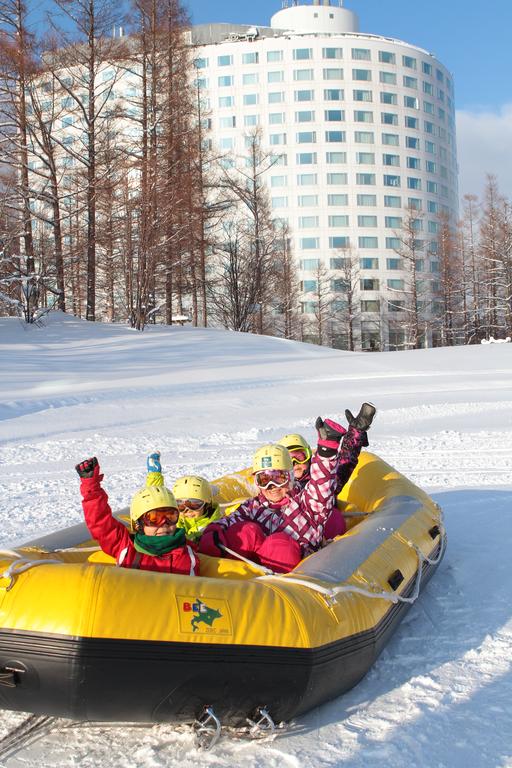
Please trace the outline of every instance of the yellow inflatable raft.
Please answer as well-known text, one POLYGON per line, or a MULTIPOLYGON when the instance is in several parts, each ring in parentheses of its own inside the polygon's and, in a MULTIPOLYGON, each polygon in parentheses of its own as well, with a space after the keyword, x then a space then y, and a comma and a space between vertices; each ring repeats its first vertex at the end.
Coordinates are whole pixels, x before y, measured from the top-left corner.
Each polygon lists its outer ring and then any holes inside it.
MULTIPOLYGON (((439 507, 423 492, 375 455, 363 453, 350 483, 345 488, 339 503, 352 514, 350 531, 300 563, 292 573, 272 576, 239 561, 201 556, 202 576, 190 577, 119 568, 98 549, 84 525, 74 526, 0 555, 0 708, 87 720, 151 722, 193 718, 208 704, 224 721, 237 722, 264 706, 275 720, 287 720, 350 689, 364 676, 443 555, 445 539, 439 507)), ((245 472, 216 481, 224 503, 247 493, 249 477, 245 472)))

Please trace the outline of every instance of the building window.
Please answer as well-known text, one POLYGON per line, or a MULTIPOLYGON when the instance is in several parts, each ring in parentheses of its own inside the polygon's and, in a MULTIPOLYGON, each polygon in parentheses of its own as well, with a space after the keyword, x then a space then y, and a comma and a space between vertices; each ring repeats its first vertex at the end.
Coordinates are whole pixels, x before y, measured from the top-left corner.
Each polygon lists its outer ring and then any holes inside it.
POLYGON ((312 237, 300 238, 300 248, 303 250, 315 250, 319 249, 319 238, 312 237))
POLYGON ((402 60, 403 66, 409 68, 413 69, 417 69, 417 61, 414 57, 407 56, 403 55, 405 56, 402 56, 402 60))
POLYGON ((270 182, 271 187, 277 187, 286 186, 287 184, 287 176, 272 176, 270 182))
POLYGON ((294 92, 294 98, 296 102, 303 102, 310 101, 314 100, 314 90, 298 90, 294 92))
POLYGON ((324 101, 340 101, 344 99, 344 93, 342 89, 324 89, 324 101))
POLYGON ((285 113, 270 113, 269 116, 269 124, 271 125, 280 124, 284 123, 285 117, 285 113))
POLYGON ((368 313, 368 312, 373 313, 378 313, 380 310, 380 304, 379 300, 361 300, 361 312, 368 313))
POLYGON ((225 96, 223 97, 219 97, 219 107, 222 108, 226 108, 233 107, 234 105, 234 97, 232 96, 225 96))
POLYGON ((298 197, 298 207, 314 207, 318 206, 318 195, 304 195, 298 197))
POLYGON ((378 238, 376 237, 364 236, 360 236, 358 239, 359 248, 374 249, 378 248, 378 238))
POLYGON ((344 110, 324 110, 324 117, 325 121, 329 122, 339 122, 345 120, 345 114, 344 110))
POLYGON ((378 291, 380 286, 380 282, 378 278, 360 278, 360 291, 378 291))
POLYGON ((196 68, 196 69, 200 69, 208 67, 209 62, 208 58, 199 58, 195 59, 193 63, 196 68))
POLYGON ((267 81, 268 83, 272 83, 283 82, 284 80, 284 71, 269 71, 267 74, 267 81))
POLYGON ((423 104, 425 113, 432 115, 435 115, 434 104, 430 102, 424 101, 423 104))
POLYGON ((399 155, 391 154, 383 154, 383 164, 387 166, 397 166, 397 168, 400 164, 400 159, 399 155))
POLYGON ((375 164, 375 154, 368 152, 356 152, 356 164, 375 164))
POLYGON ((386 249, 394 250, 397 251, 399 250, 401 246, 401 242, 400 238, 396 237, 386 237, 386 249))
POLYGON ((409 96, 405 95, 404 98, 404 107, 410 109, 419 109, 419 101, 417 97, 409 96))
POLYGON ((377 216, 371 215, 358 215, 358 227, 377 227, 377 216))
POLYGON ((308 81, 313 80, 313 69, 295 69, 293 73, 293 77, 294 81, 308 81))
POLYGON ((243 99, 243 105, 246 106, 252 106, 257 104, 259 99, 257 94, 244 94, 243 99))
POLYGON ((246 75, 242 75, 242 85, 256 85, 258 82, 258 76, 256 72, 251 72, 246 75))
POLYGON ((272 51, 268 51, 267 54, 267 62, 269 63, 282 61, 283 59, 283 51, 281 50, 274 50, 272 51))
POLYGON ((340 270, 344 269, 348 266, 346 258, 340 257, 335 257, 330 259, 330 269, 335 270, 340 270))
POLYGON ((389 64, 396 64, 396 58, 395 54, 387 51, 379 51, 379 62, 389 64))
POLYGON ((407 136, 406 139, 406 147, 410 149, 419 150, 420 148, 420 142, 419 138, 407 136))
POLYGON ((303 271, 314 271, 318 268, 320 263, 319 259, 305 259, 300 261, 300 269, 303 271))
POLYGON ((352 48, 352 60, 360 60, 371 61, 371 52, 369 49, 359 48, 352 48))
POLYGON ((381 120, 382 124, 391 125, 398 125, 398 115, 394 113, 381 113, 381 120))
POLYGON ((361 102, 372 102, 372 91, 366 90, 353 90, 353 100, 361 102))
POLYGON ((304 143, 316 143, 316 131, 307 131, 305 132, 301 132, 297 133, 296 137, 297 143, 301 144, 304 143))
POLYGON ((382 84, 393 85, 397 85, 397 78, 395 73, 380 71, 380 81, 382 84))
POLYGON ((302 186, 317 185, 317 174, 299 174, 297 177, 297 186, 302 186))
POLYGON ((325 141, 328 143, 336 142, 341 143, 345 142, 346 138, 346 134, 345 131, 325 131, 325 141))
POLYGON ((334 249, 339 249, 348 248, 350 244, 350 240, 349 236, 334 236, 329 238, 329 248, 334 249))
POLYGON ((385 207, 394 208, 400 208, 401 206, 401 197, 397 196, 392 196, 386 195, 384 198, 384 203, 385 207))
POLYGON ((234 139, 231 137, 224 137, 219 140, 219 145, 221 149, 226 150, 230 150, 234 148, 234 139))
MULTIPOLYGON (((271 146, 278 145, 285 145, 287 142, 287 137, 285 133, 278 133, 274 134, 269 134, 269 142, 271 146)), ((251 142, 252 142, 252 137, 250 138, 251 142)))
POLYGON ((434 88, 432 84, 425 81, 423 83, 423 90, 425 94, 432 96, 434 96, 434 88))
POLYGON ((407 157, 407 168, 412 169, 420 170, 421 163, 419 158, 409 157, 407 157))
POLYGON ((405 310, 405 302, 401 300, 388 300, 387 307, 389 312, 401 312, 405 310))
POLYGON ((417 78, 408 76, 404 76, 403 79, 403 85, 408 88, 415 89, 417 89, 418 85, 418 81, 417 78))
POLYGON ((313 58, 313 53, 311 48, 299 48, 293 50, 293 60, 308 60, 313 58))
POLYGON ((422 72, 427 75, 431 76, 433 72, 433 68, 431 64, 426 62, 422 62, 422 72))
POLYGON ((427 209, 429 213, 432 213, 437 214, 439 210, 439 208, 438 203, 437 203, 433 201, 427 201, 427 209))
POLYGON ((348 181, 348 177, 347 173, 327 173, 327 185, 345 185, 348 181))
POLYGON ((273 209, 279 208, 288 207, 288 198, 286 197, 275 197, 271 198, 271 204, 273 209))
POLYGON ((379 268, 379 259, 372 257, 364 257, 360 259, 360 268, 367 270, 375 270, 379 268))
POLYGON ((412 177, 408 177, 407 182, 407 187, 410 189, 421 190, 421 179, 419 178, 412 177))
POLYGON ((259 56, 258 52, 254 51, 254 52, 243 53, 242 56, 242 64, 258 64, 259 62, 259 56))
POLYGON ((221 87, 225 87, 232 86, 234 83, 234 77, 231 75, 227 76, 219 76, 218 81, 218 86, 221 87))
POLYGON ((401 270, 403 267, 402 260, 399 258, 388 258, 386 261, 386 265, 388 270, 401 270))
POLYGON ((384 133, 382 135, 382 142, 384 145, 395 146, 399 146, 399 138, 398 134, 394 134, 384 133))
POLYGON ((331 291, 337 293, 347 292, 349 285, 346 279, 340 278, 336 278, 331 281, 331 291))
POLYGON ((295 113, 295 122, 298 123, 314 122, 315 116, 314 111, 300 111, 295 113))
POLYGON ((323 80, 343 80, 343 68, 323 68, 323 80))
POLYGON ((319 226, 319 216, 300 216, 298 222, 300 228, 314 228, 319 226))
POLYGON ((400 229, 402 225, 402 218, 397 216, 385 216, 385 228, 400 229))
POLYGON ((259 116, 257 115, 245 115, 244 118, 244 126, 246 127, 250 127, 257 126, 259 122, 259 116))
POLYGON ((357 122, 373 123, 373 113, 369 111, 355 110, 354 113, 354 121, 357 122))
POLYGON ((368 81, 366 82, 372 81, 371 70, 363 69, 353 69, 352 74, 353 80, 358 81, 368 81))
POLYGON ((304 293, 315 293, 317 290, 317 280, 305 280, 300 283, 300 290, 304 293))
POLYGON ((343 52, 342 48, 336 47, 328 47, 322 49, 322 55, 324 59, 343 59, 343 52))
MULTIPOLYGON (((318 303, 316 302, 311 301, 309 302, 301 302, 301 312, 304 314, 314 314, 317 312, 318 308, 318 303)), ((311 342, 314 343, 314 341, 311 342)))
POLYGON ((349 215, 329 215, 328 218, 328 227, 349 227, 349 215))
POLYGON ((309 153, 298 153, 296 156, 296 160, 297 164, 317 164, 317 153, 307 152, 309 153))
POLYGON ((409 129, 412 129, 419 130, 419 122, 418 118, 411 117, 406 115, 405 120, 405 127, 409 129))
POLYGON ((375 207, 377 204, 377 199, 376 195, 370 194, 357 194, 357 205, 360 206, 375 207))
POLYGON ((413 210, 421 211, 422 209, 422 200, 419 198, 413 198, 409 197, 408 200, 408 207, 413 210))
POLYGON ((424 124, 424 129, 426 133, 433 134, 435 130, 434 128, 434 124, 428 121, 425 121, 424 124))
POLYGON ((394 175, 386 175, 388 174, 384 175, 383 180, 384 186, 399 187, 401 186, 401 181, 400 176, 394 175))
POLYGON ((326 164, 346 164, 346 152, 326 152, 326 164))
POLYGON ((397 94, 393 93, 381 92, 380 95, 380 99, 381 103, 391 105, 397 105, 398 101, 397 96, 397 94))
POLYGON ((269 104, 280 103, 284 102, 285 98, 285 96, 284 92, 269 92, 268 97, 268 102, 269 104))
POLYGON ((355 143, 374 144, 374 133, 365 131, 355 131, 354 137, 355 143))
POLYGON ((369 173, 358 173, 356 176, 356 183, 359 185, 375 185, 376 179, 375 174, 369 173))
POLYGON ((337 207, 342 206, 348 206, 348 194, 330 194, 327 196, 328 206, 333 206, 337 207))
POLYGON ((233 63, 233 56, 231 55, 222 55, 217 57, 217 65, 220 66, 231 66, 233 63))

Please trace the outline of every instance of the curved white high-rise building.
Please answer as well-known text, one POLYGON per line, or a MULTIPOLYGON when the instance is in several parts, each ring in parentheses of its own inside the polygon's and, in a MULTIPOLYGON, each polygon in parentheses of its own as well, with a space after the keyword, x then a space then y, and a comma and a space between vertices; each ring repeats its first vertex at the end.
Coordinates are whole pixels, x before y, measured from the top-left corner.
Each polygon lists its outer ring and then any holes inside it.
MULTIPOLYGON (((367 349, 401 348, 408 345, 401 314, 400 292, 405 289, 404 270, 397 235, 413 210, 419 212, 413 223, 418 232, 417 275, 429 287, 423 304, 432 306, 438 265, 435 248, 440 214, 455 220, 458 214, 458 195, 453 76, 431 53, 401 40, 360 32, 356 13, 342 6, 342 0, 285 1, 268 28, 220 24, 193 27, 192 36, 201 83, 209 100, 213 138, 221 151, 243 153, 246 132, 260 125, 263 144, 280 155, 282 160, 267 173, 274 214, 288 221, 301 282, 303 315, 314 314, 315 285, 320 262, 330 273, 334 300, 344 304, 342 276, 337 269, 348 248, 357 255, 360 271, 358 282, 358 346, 367 349)), ((332 326, 332 343, 346 347, 346 330, 332 326)), ((432 343, 432 328, 425 320, 426 343, 432 343)))

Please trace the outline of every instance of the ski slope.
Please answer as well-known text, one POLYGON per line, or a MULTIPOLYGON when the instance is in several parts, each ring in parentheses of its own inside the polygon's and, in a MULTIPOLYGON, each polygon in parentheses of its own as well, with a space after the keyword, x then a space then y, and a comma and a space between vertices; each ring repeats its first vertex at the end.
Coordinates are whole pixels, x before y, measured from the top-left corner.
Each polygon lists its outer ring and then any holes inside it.
MULTIPOLYGON (((124 506, 145 477, 145 455, 160 449, 168 480, 192 471, 213 478, 247 465, 256 446, 297 430, 313 441, 317 415, 343 420, 345 408, 357 409, 363 400, 375 402, 380 412, 369 434, 371 449, 431 494, 445 511, 449 545, 444 561, 366 678, 352 691, 296 720, 270 741, 258 742, 224 736, 211 753, 198 753, 190 729, 168 726, 79 729, 63 728, 28 746, 0 765, 123 768, 195 767, 342 768, 512 768, 512 580, 510 551, 512 539, 512 344, 372 354, 342 352, 285 340, 207 329, 150 327, 142 334, 120 325, 93 324, 54 312, 41 328, 27 328, 15 319, 0 319, 0 548, 6 548, 82 520, 75 463, 93 454, 99 457, 113 507, 124 506)), ((1 712, 0 738, 24 718, 20 713, 1 712)))

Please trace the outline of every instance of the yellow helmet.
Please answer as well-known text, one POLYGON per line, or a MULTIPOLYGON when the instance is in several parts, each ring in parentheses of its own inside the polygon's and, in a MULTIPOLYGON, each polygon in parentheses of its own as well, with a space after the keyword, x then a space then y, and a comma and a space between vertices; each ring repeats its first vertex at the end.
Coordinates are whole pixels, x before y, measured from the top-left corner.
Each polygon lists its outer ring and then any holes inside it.
POLYGON ((256 473, 264 470, 275 469, 293 471, 293 466, 291 458, 287 448, 279 444, 268 444, 263 446, 254 454, 253 461, 253 472, 256 473))
POLYGON ((213 496, 211 485, 206 479, 200 476, 192 476, 181 477, 175 482, 172 490, 176 499, 197 499, 203 501, 207 504, 211 504, 213 496))
POLYGON ((310 460, 312 456, 312 451, 310 446, 302 435, 293 433, 283 436, 277 443, 284 446, 290 451, 295 450, 303 450, 306 454, 307 460, 310 460))
POLYGON ((145 487, 136 492, 131 501, 130 508, 130 518, 133 532, 135 529, 135 522, 148 511, 168 507, 177 508, 176 498, 169 489, 163 486, 155 486, 145 487))

